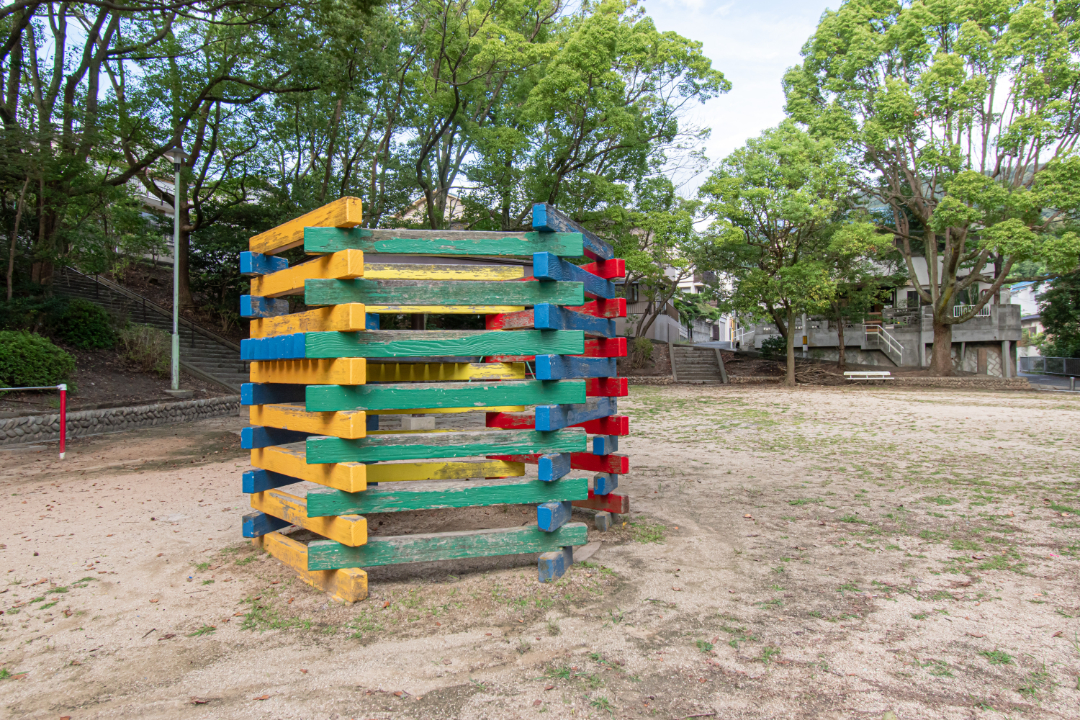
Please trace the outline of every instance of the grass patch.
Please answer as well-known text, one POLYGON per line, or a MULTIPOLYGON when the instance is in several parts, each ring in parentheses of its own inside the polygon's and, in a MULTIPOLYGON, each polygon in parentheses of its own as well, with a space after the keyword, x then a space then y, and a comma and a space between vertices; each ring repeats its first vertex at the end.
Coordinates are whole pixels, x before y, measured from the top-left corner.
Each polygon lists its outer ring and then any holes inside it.
POLYGON ((700 639, 695 642, 695 644, 698 650, 703 653, 707 653, 713 650, 714 646, 713 644, 704 640, 700 639))
POLYGON ((631 522, 629 525, 631 537, 634 541, 644 543, 660 543, 665 540, 666 526, 657 523, 653 523, 645 520, 635 522, 631 522))
POLYGON ((188 637, 196 637, 214 634, 216 631, 216 626, 204 625, 199 628, 192 633, 188 634, 188 637))
POLYGON ((1008 665, 1013 663, 1013 658, 1006 652, 999 650, 992 651, 979 651, 979 654, 986 658, 993 665, 1008 665))
POLYGON ((825 499, 817 498, 802 498, 790 501, 789 501, 788 505, 795 506, 800 506, 804 505, 813 504, 823 503, 825 499))

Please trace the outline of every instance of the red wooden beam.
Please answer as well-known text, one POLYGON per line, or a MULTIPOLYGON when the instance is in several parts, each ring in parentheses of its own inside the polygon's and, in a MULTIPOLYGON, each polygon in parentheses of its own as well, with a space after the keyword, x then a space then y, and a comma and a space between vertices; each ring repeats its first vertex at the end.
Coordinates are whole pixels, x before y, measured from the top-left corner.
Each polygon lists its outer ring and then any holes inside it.
MULTIPOLYGON (((625 436, 629 435, 629 417, 616 415, 589 421, 571 426, 583 428, 588 434, 625 436)), ((486 416, 486 426, 491 428, 510 429, 535 429, 535 417, 532 412, 518 413, 488 412, 486 416)))
POLYGON ((586 338, 585 343, 585 352, 582 354, 586 357, 627 357, 627 338, 623 337, 615 338, 586 338))
POLYGON ((625 298, 617 298, 613 299, 599 299, 589 302, 582 306, 567 306, 567 309, 572 311, 604 318, 615 318, 626 317, 626 302, 625 298))
POLYGON ((529 328, 530 330, 534 325, 534 311, 531 309, 517 312, 488 315, 485 316, 485 324, 487 330, 505 330, 529 328))
POLYGON ((628 396, 628 378, 593 378, 591 379, 586 379, 586 395, 589 397, 624 397, 628 396))
MULTIPOLYGON (((571 453, 571 469, 620 474, 626 474, 629 470, 628 457, 624 455, 614 454, 600 456, 589 453, 571 453)), ((522 462, 530 464, 537 464, 540 454, 531 454, 529 455, 496 455, 488 456, 489 458, 511 462, 522 462)))
POLYGON ((625 260, 616 258, 606 260, 598 259, 594 262, 581 266, 583 270, 599 277, 607 279, 616 278, 621 278, 625 276, 625 260))
POLYGON ((595 496, 590 489, 588 499, 584 500, 573 501, 573 506, 578 507, 594 509, 598 511, 605 511, 618 514, 629 514, 629 497, 612 493, 601 496, 595 496))

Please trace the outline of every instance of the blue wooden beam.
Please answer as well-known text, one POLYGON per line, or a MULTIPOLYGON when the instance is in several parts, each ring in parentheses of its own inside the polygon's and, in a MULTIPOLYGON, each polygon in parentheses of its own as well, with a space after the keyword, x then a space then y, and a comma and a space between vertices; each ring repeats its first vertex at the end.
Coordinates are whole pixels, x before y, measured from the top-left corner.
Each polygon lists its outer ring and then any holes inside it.
POLYGON ((615 286, 611 281, 598 277, 552 253, 546 252, 540 252, 533 255, 533 275, 537 280, 557 281, 582 282, 585 295, 594 298, 615 299, 615 286))
POLYGON ((306 357, 306 333, 295 333, 291 334, 265 338, 245 339, 241 340, 241 360, 248 361, 265 361, 291 359, 302 359, 306 357))
POLYGON ((248 494, 260 492, 301 482, 300 479, 275 472, 261 469, 256 469, 243 472, 242 481, 242 492, 248 494))
POLYGON ((594 476, 594 488, 591 494, 599 496, 608 495, 618 487, 618 481, 619 475, 611 473, 601 473, 594 476))
POLYGON ((552 431, 593 420, 617 414, 617 399, 609 397, 591 398, 587 403, 579 404, 566 404, 537 406, 535 413, 535 429, 539 431, 552 431))
POLYGON ((550 330, 582 330, 588 336, 596 336, 608 338, 614 338, 616 334, 616 325, 614 320, 602 318, 575 312, 553 304, 544 303, 534 306, 533 313, 534 328, 550 330))
POLYGON ((242 383, 241 388, 241 404, 246 406, 298 402, 304 402, 306 385, 263 383, 242 383))
POLYGON ((289 303, 287 299, 266 298, 260 296, 242 295, 240 299, 240 316, 247 318, 276 317, 289 314, 289 303))
POLYGON ((607 455, 618 451, 618 437, 611 435, 599 435, 592 438, 592 454, 597 455, 607 455))
POLYGON ((549 482, 557 480, 563 477, 569 473, 571 469, 571 453, 556 453, 552 454, 541 455, 538 459, 538 474, 541 481, 549 482))
POLYGON ((285 521, 261 512, 254 512, 243 516, 243 537, 248 538, 255 538, 290 526, 290 523, 285 521))
POLYGON ((288 261, 282 257, 262 254, 248 251, 240 252, 240 274, 247 276, 256 276, 269 274, 281 270, 287 269, 289 265, 288 261))
POLYGON ((540 530, 547 532, 551 532, 556 530, 570 520, 572 511, 572 506, 571 501, 553 501, 541 504, 537 506, 537 523, 540 530))
POLYGON ((298 442, 306 440, 311 434, 304 432, 258 426, 250 426, 241 429, 241 447, 246 450, 298 442))
POLYGON ((555 380, 575 378, 617 377, 615 358, 591 358, 576 356, 550 355, 537 355, 535 359, 535 377, 539 380, 555 380))
POLYGON ((538 556, 538 574, 540 582, 553 582, 562 576, 573 563, 573 546, 566 546, 557 551, 545 552, 538 556))
POLYGON ((598 236, 556 209, 553 205, 545 203, 534 204, 533 210, 532 225, 535 230, 542 232, 572 232, 581 233, 583 237, 585 254, 591 257, 606 260, 615 258, 613 248, 598 236))

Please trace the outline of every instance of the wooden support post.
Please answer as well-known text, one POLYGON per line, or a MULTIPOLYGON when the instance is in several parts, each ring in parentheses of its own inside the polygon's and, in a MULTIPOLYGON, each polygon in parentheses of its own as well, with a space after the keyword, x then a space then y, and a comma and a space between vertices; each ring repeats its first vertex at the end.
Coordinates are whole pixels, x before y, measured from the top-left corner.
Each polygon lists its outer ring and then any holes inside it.
POLYGON ((301 580, 316 589, 327 593, 340 602, 352 603, 365 599, 368 594, 368 586, 367 573, 357 568, 322 571, 307 571, 307 547, 301 543, 278 533, 271 533, 253 539, 253 544, 262 549, 297 573, 301 580))

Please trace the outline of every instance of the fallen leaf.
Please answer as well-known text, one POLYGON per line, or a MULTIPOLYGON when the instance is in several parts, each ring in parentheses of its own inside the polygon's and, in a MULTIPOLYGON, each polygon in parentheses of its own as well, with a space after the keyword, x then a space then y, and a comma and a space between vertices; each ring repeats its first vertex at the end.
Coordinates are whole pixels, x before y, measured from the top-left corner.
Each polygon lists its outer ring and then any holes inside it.
POLYGON ((744 514, 744 516, 743 517, 747 519, 752 519, 752 515, 750 514, 744 514))
POLYGON ((403 691, 395 691, 393 694, 397 697, 403 697, 404 693, 403 691))
POLYGON ((190 697, 190 703, 196 705, 206 704, 210 701, 196 697, 190 697))
POLYGON ((300 669, 300 672, 304 674, 307 674, 309 671, 306 669, 300 669))
POLYGON ((1062 631, 1057 631, 1051 636, 1055 638, 1057 637, 1061 637, 1063 633, 1062 631))
POLYGON ((970 633, 969 631, 968 635, 972 637, 979 638, 985 638, 985 634, 970 633))
POLYGON ((545 686, 544 690, 547 691, 549 691, 555 688, 555 685, 547 685, 549 686, 545 686))
POLYGON ((676 591, 681 591, 682 589, 678 587, 674 587, 673 585, 673 590, 676 591))
POLYGON ((149 603, 155 603, 159 602, 159 599, 155 598, 154 599, 150 599, 149 603))
POLYGON ((72 660, 69 665, 76 666, 83 664, 80 661, 76 660, 72 660))
POLYGON ((10 679, 14 680, 18 680, 23 679, 27 677, 27 673, 21 673, 14 675, 10 676, 10 679))
POLYGON ((268 699, 272 696, 268 695, 264 695, 253 698, 253 700, 259 701, 263 701, 268 699))
POLYGON ((533 705, 534 707, 542 705, 542 700, 538 699, 534 701, 533 705))
POLYGON ((169 633, 168 633, 159 638, 159 641, 166 640, 170 639, 175 637, 175 634, 169 633))
POLYGON ((389 601, 385 601, 383 605, 383 608, 389 607, 390 603, 389 601))

